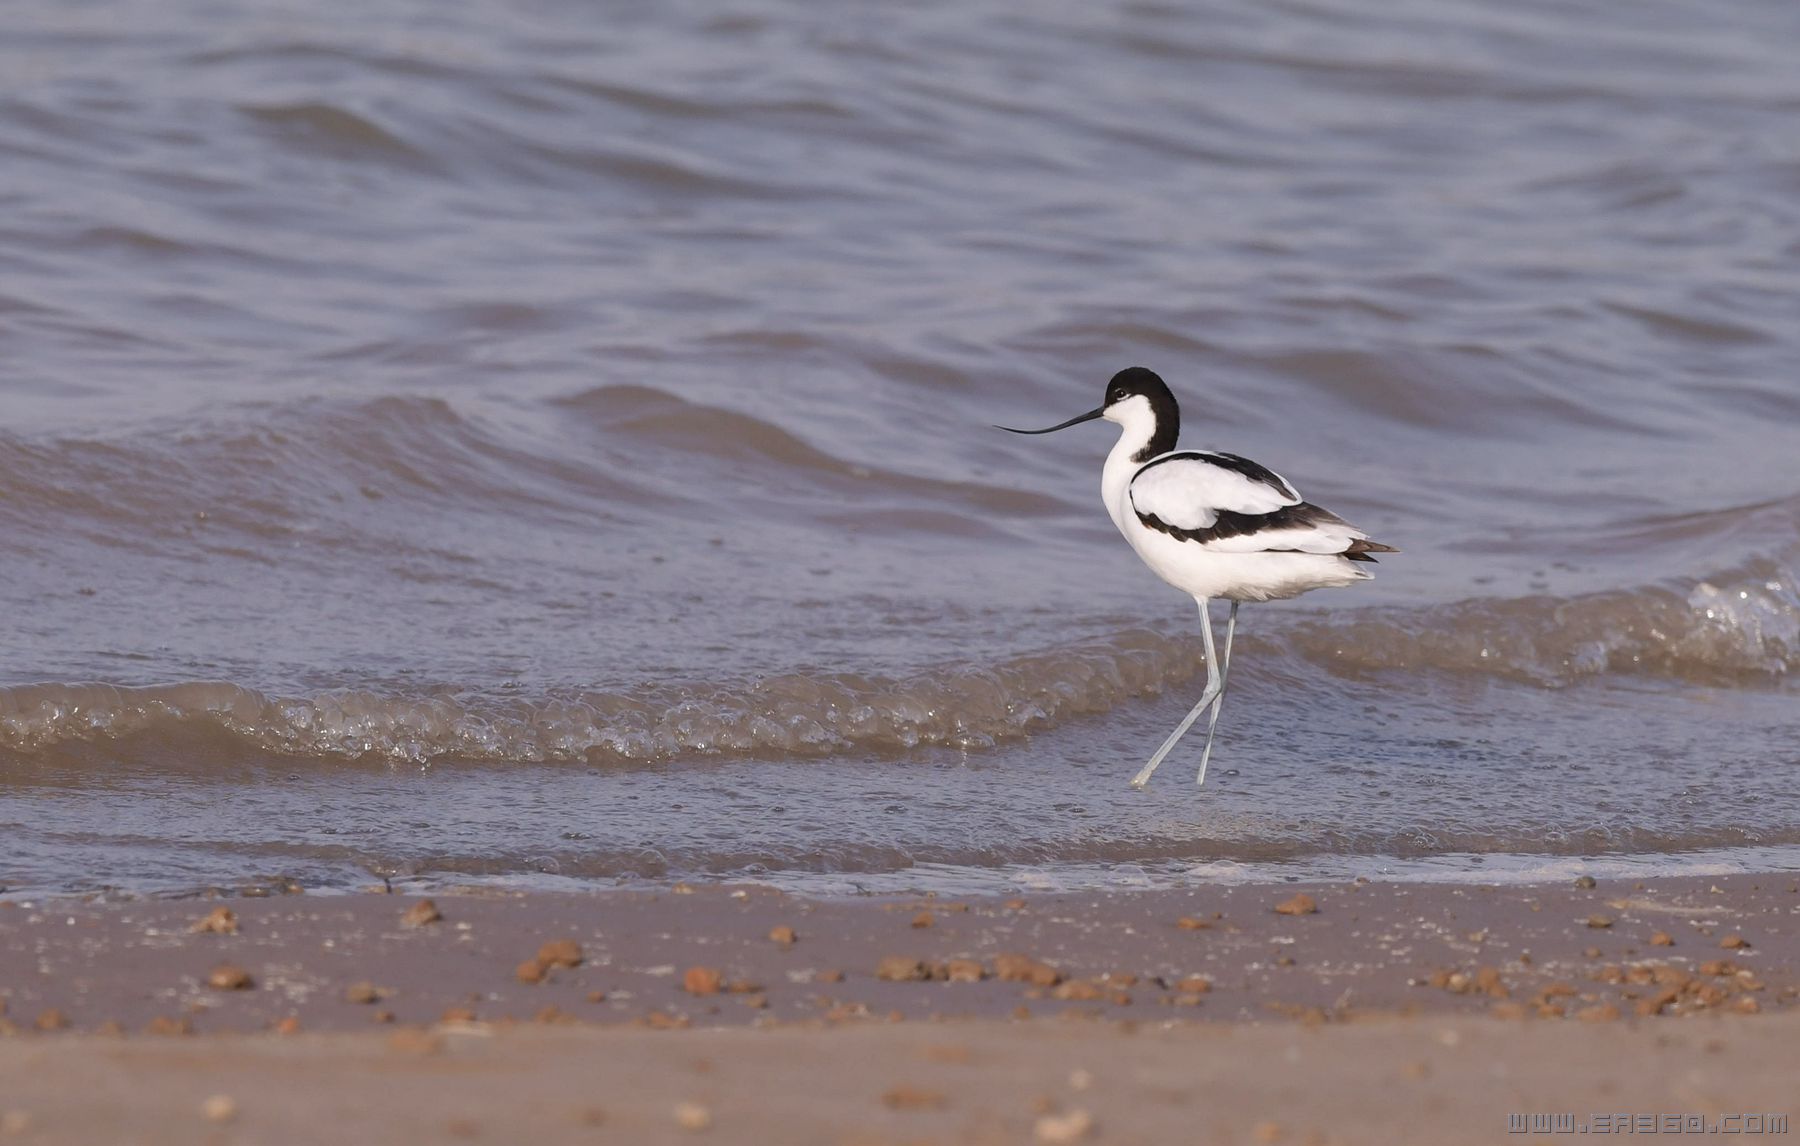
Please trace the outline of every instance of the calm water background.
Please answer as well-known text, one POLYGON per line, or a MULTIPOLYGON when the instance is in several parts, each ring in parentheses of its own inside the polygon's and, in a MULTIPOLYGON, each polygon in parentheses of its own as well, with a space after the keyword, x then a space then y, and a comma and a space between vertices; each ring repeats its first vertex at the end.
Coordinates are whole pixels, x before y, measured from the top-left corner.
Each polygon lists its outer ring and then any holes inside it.
POLYGON ((315 886, 397 876, 583 881, 753 874, 802 887, 1208 877, 1235 864, 1341 870, 1524 868, 1584 856, 1799 867, 1800 837, 1800 171, 1800 9, 1791 4, 1424 2, 735 4, 18 2, 0 16, 0 885, 16 889, 179 888, 288 875, 315 886), (1047 424, 1093 406, 1112 371, 1134 363, 1161 370, 1184 400, 1185 444, 1244 452, 1404 551, 1370 584, 1247 611, 1212 779, 1195 791, 1185 749, 1142 795, 1124 784, 1198 691, 1193 607, 1136 564, 1097 503, 1109 427, 1015 440, 988 424, 1047 424))

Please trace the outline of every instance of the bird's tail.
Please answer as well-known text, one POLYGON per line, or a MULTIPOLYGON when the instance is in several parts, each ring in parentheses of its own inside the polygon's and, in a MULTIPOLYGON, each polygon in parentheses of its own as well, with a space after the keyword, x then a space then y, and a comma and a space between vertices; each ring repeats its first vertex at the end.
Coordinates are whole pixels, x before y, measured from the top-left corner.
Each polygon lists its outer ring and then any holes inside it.
POLYGON ((1347 549, 1340 555, 1352 561, 1375 563, 1377 559, 1370 554, 1401 552, 1395 547, 1363 538, 1357 538, 1352 541, 1347 549))

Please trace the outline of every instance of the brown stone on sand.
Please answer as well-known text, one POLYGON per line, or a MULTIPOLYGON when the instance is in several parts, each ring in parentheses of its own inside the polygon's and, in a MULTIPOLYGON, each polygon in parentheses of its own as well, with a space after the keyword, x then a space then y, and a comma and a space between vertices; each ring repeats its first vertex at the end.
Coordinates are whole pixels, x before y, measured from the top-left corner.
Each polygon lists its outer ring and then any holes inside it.
POLYGON ((1708 961, 1700 965, 1698 969, 1701 974, 1712 976, 1726 976, 1735 974, 1737 966, 1729 960, 1721 959, 1708 961))
POLYGON ((1189 994, 1204 994, 1212 991, 1212 984, 1207 978, 1200 976, 1189 976, 1178 981, 1175 985, 1177 991, 1189 994))
POLYGON ((1615 1004, 1605 1003, 1584 1008, 1576 1013, 1576 1018, 1583 1021, 1592 1022, 1609 1022, 1619 1020, 1621 1012, 1615 1004))
POLYGON ((1033 1134, 1036 1141, 1057 1146, 1061 1144, 1080 1142, 1090 1136, 1094 1129, 1094 1118, 1088 1111, 1078 1108, 1062 1113, 1043 1113, 1033 1123, 1033 1134))
POLYGON ((37 1017, 34 1023, 35 1028, 42 1032, 53 1032, 66 1029, 70 1024, 66 1016, 59 1010, 55 1008, 50 1008, 41 1012, 37 1017))
POLYGON ((200 1114, 206 1121, 218 1124, 229 1123, 236 1118, 238 1111, 237 1103, 229 1096, 222 1094, 214 1094, 205 1099, 200 1106, 200 1114))
POLYGON ((1674 939, 1668 932, 1658 931, 1653 934, 1649 941, 1652 946, 1667 947, 1674 945, 1674 939))
POLYGON ((290 1014, 277 1022, 272 1029, 277 1035, 289 1036, 297 1033, 303 1028, 299 1016, 290 1014))
POLYGON ((519 982, 527 984, 538 984, 545 978, 546 969, 543 963, 536 959, 529 959, 519 964, 515 970, 515 977, 519 982))
POLYGON ((920 911, 912 918, 911 927, 918 929, 924 929, 932 927, 935 922, 935 918, 931 911, 920 911))
POLYGON ((1607 929, 1612 927, 1615 922, 1613 918, 1600 914, 1589 915, 1586 921, 1586 926, 1593 929, 1607 929))
POLYGON ((1597 882, 1595 878, 1589 875, 1584 875, 1577 878, 1574 882, 1574 886, 1579 889, 1592 889, 1597 886, 1597 882))
POLYGON ((1178 919, 1176 925, 1181 930, 1202 930, 1209 929, 1213 926, 1210 921, 1190 916, 1185 916, 1178 919))
POLYGON ((167 1036, 186 1036, 194 1033, 190 1020, 185 1017, 156 1016, 146 1025, 145 1032, 150 1035, 167 1036))
POLYGON ((232 964, 219 964, 208 974, 207 985, 213 989, 231 991, 252 989, 255 985, 254 977, 242 967, 232 964))
POLYGON ((537 960, 547 968, 573 968, 581 965, 584 959, 582 948, 575 940, 565 938, 549 941, 542 945, 537 954, 537 960))
POLYGON ((1724 937, 1720 940, 1719 947, 1726 949, 1743 949, 1751 947, 1750 943, 1739 934, 1734 933, 1724 937))
POLYGON ((189 929, 191 933, 208 933, 226 935, 235 935, 238 931, 238 922, 235 913, 228 907, 218 906, 206 915, 193 923, 189 929))
POLYGON ((899 1110, 931 1110, 942 1109, 946 1104, 946 1098, 942 1093, 908 1085, 897 1085, 884 1092, 881 1097, 882 1104, 890 1109, 899 1110))
POLYGON ((844 981, 844 974, 841 970, 831 969, 817 971, 814 976, 815 981, 823 983, 838 983, 844 981))
POLYGON ((1021 954, 1005 953, 995 957, 994 966, 996 977, 1004 981, 1027 982, 1037 986, 1050 987, 1061 981, 1063 975, 1049 965, 1021 954))
POLYGON ((382 993, 372 982, 362 981, 350 985, 345 989, 344 996, 345 1001, 354 1004, 373 1004, 382 997, 382 993))
POLYGON ((978 960, 960 958, 948 960, 944 965, 945 977, 949 982, 976 982, 982 980, 986 974, 984 967, 978 960))
POLYGON ((677 1103, 673 1110, 673 1116, 677 1125, 690 1132, 700 1132, 709 1129, 713 1124, 713 1117, 709 1109, 702 1104, 691 1102, 677 1103))
POLYGON ((1678 1001, 1682 992, 1679 987, 1669 986, 1653 996, 1636 1001, 1635 1009, 1638 1014, 1648 1016, 1660 1015, 1664 1009, 1678 1001))
POLYGON ((683 977, 683 988, 688 994, 698 996, 707 996, 719 993, 722 985, 722 974, 718 969, 700 966, 688 968, 683 977))
POLYGON ((879 980, 899 982, 922 981, 929 978, 930 970, 921 960, 897 955, 882 957, 877 967, 876 976, 879 980))
POLYGON ((1474 982, 1476 989, 1492 997, 1499 998, 1508 998, 1511 993, 1501 980, 1498 970, 1492 967, 1481 967, 1476 970, 1474 982))
POLYGON ((447 1024, 464 1024, 476 1022, 477 1018, 476 1013, 473 1008, 466 1006, 453 1006, 446 1009, 440 1017, 440 1022, 447 1024))
POLYGON ((1298 893, 1292 897, 1275 906, 1273 910, 1278 914, 1297 916, 1317 913, 1319 909, 1315 901, 1305 893, 1298 893))
POLYGON ((442 920, 443 916, 433 900, 423 899, 409 907, 401 914, 400 923, 405 928, 419 928, 442 920))
POLYGON ((1102 998, 1104 993, 1098 985, 1084 980, 1070 980, 1055 987, 1051 993, 1052 998, 1065 1001, 1092 1001, 1102 998))
POLYGON ((790 947, 797 942, 798 936, 793 926, 782 924, 772 927, 768 934, 768 939, 784 948, 790 947))
POLYGON ((1758 1013, 1761 1009, 1758 1001, 1755 997, 1748 995, 1743 995, 1734 1000, 1729 1008, 1737 1013, 1748 1014, 1758 1013))

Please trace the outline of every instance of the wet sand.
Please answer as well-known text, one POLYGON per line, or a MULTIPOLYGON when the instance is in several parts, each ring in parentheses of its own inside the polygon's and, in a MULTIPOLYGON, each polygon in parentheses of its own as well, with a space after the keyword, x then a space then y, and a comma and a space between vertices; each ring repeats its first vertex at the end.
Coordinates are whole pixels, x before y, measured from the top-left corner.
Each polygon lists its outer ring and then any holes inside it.
POLYGON ((807 900, 753 887, 578 895, 434 894, 430 910, 410 896, 281 894, 109 903, 7 901, 0 917, 0 1118, 25 1141, 98 1141, 131 1124, 149 1141, 186 1141, 210 1124, 226 1139, 445 1137, 479 1141, 652 1141, 710 1131, 733 1141, 1172 1141, 1294 1141, 1492 1141, 1511 1112, 1786 1113, 1800 989, 1800 881, 1780 875, 1521 887, 1394 884, 1269 885, 973 899, 807 900))

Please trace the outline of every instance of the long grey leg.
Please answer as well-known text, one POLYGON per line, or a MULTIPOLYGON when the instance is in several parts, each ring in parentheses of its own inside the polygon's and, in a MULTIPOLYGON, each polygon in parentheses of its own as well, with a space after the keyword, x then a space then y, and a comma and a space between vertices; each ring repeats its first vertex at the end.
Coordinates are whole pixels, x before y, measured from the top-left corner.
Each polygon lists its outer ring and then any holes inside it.
POLYGON ((1215 653, 1207 599, 1197 599, 1201 619, 1208 678, 1206 689, 1199 701, 1130 783, 1132 787, 1141 790, 1148 782, 1159 765, 1198 718, 1202 711, 1219 696, 1223 680, 1215 653))
POLYGON ((1231 653, 1237 615, 1240 602, 1234 600, 1231 605, 1220 673, 1219 691, 1212 704, 1206 742, 1196 781, 1197 785, 1203 785, 1218 719, 1228 682, 1231 653))

